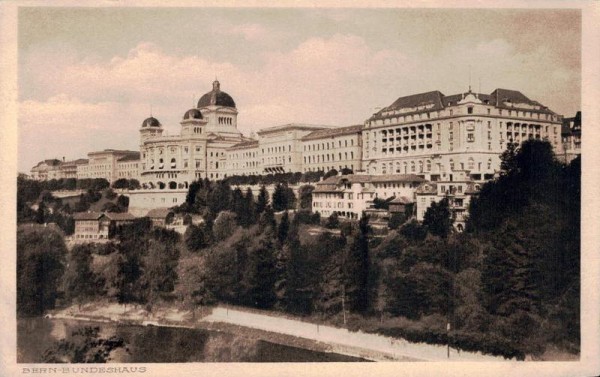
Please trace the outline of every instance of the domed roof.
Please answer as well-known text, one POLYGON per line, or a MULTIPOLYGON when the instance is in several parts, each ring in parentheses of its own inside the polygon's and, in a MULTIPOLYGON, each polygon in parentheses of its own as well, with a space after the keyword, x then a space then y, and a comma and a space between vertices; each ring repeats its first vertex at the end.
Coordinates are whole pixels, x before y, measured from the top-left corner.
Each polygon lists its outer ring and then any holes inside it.
POLYGON ((161 127, 161 125, 159 121, 155 118, 151 116, 151 117, 148 118, 144 120, 141 127, 143 128, 152 127, 161 127))
POLYGON ((201 108, 209 106, 222 106, 231 107, 235 108, 236 106, 234 101, 230 95, 220 90, 220 84, 218 80, 213 81, 213 90, 203 95, 199 100, 197 108, 201 108))
POLYGON ((186 112, 183 117, 184 120, 193 119, 203 119, 202 113, 197 109, 193 108, 195 109, 191 109, 186 112))

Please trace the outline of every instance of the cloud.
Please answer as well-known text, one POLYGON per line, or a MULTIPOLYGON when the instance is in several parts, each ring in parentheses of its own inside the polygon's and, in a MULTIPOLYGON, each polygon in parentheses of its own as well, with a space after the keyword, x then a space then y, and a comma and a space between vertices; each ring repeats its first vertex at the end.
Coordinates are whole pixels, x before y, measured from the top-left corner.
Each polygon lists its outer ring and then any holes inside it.
POLYGON ((245 40, 250 41, 256 41, 260 40, 264 38, 268 35, 268 30, 263 26, 259 24, 252 23, 250 24, 240 24, 233 26, 227 30, 227 34, 238 35, 243 36, 245 40))
MULTIPOLYGON (((20 113, 20 156, 19 167, 28 169, 40 159, 59 156, 67 150, 71 158, 83 157, 91 150, 109 148, 137 148, 138 126, 149 114, 151 104, 154 113, 172 134, 178 132, 181 116, 199 96, 210 90, 214 75, 218 74, 222 89, 232 95, 238 106, 240 129, 246 133, 268 126, 293 122, 345 125, 362 123, 377 107, 390 105, 397 97, 432 90, 440 90, 446 94, 453 94, 467 89, 469 67, 471 65, 473 88, 477 90, 478 78, 482 77, 484 93, 499 87, 521 90, 524 94, 560 112, 565 105, 576 103, 580 77, 579 72, 563 65, 554 51, 542 46, 526 51, 518 50, 505 39, 455 41, 432 53, 399 50, 392 47, 373 48, 361 37, 350 34, 336 34, 329 37, 310 37, 286 52, 265 52, 259 65, 238 65, 204 56, 168 54, 156 44, 144 42, 132 48, 128 53, 105 60, 89 56, 81 57, 66 49, 41 49, 23 57, 24 83, 32 88, 30 97, 22 99, 20 113)), ((257 38, 266 31, 259 25, 245 24, 233 31, 248 39, 257 38)))

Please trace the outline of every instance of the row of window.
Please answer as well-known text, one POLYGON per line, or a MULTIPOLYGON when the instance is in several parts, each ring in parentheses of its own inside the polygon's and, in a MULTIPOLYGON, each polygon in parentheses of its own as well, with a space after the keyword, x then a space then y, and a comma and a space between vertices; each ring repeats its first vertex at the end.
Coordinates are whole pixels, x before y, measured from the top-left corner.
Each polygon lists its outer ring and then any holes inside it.
MULTIPOLYGON (((380 119, 368 122, 368 125, 378 125, 402 123, 425 119, 437 118, 445 116, 452 116, 455 114, 454 109, 448 109, 448 112, 443 111, 418 113, 404 116, 390 117, 384 119, 380 119)), ((518 117, 535 119, 556 121, 558 119, 555 115, 543 114, 537 112, 520 110, 510 110, 496 109, 493 115, 505 115, 518 117)), ((382 116, 388 116, 400 114, 399 110, 396 111, 384 112, 382 116)), ((467 109, 467 114, 474 114, 474 107, 470 106, 467 109)), ((492 108, 487 107, 485 114, 490 115, 492 115, 492 108)), ((477 114, 483 114, 485 113, 480 112, 477 114)))
MULTIPOLYGON (((347 139, 343 141, 343 147, 342 144, 342 140, 338 140, 337 147, 335 142, 334 141, 330 142, 327 142, 304 145, 304 151, 313 151, 328 150, 336 148, 347 147, 349 146, 348 144, 348 140, 347 139)), ((350 147, 354 146, 354 139, 350 139, 350 146, 350 147)))
POLYGON ((354 152, 353 151, 349 152, 344 152, 344 156, 340 151, 337 156, 337 160, 336 159, 336 154, 334 153, 322 155, 310 156, 304 156, 304 163, 307 164, 335 161, 349 160, 348 159, 350 156, 350 160, 354 159, 354 152))

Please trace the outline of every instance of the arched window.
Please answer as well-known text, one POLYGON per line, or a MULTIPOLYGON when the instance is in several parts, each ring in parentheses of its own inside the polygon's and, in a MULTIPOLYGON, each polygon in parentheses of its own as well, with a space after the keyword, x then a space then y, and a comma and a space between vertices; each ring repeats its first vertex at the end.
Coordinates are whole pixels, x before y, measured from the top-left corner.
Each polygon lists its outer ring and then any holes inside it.
POLYGON ((492 158, 488 159, 487 168, 489 170, 491 170, 492 166, 492 159, 490 159, 492 158))
POLYGON ((411 172, 414 173, 416 169, 416 166, 414 161, 411 161, 411 172))
POLYGON ((429 172, 431 171, 431 160, 427 160, 426 165, 426 171, 429 172))
POLYGON ((454 161, 453 159, 450 159, 450 169, 453 170, 454 170, 455 166, 454 161))
POLYGON ((175 168, 176 166, 176 160, 177 159, 173 158, 171 160, 171 168, 175 168))
POLYGON ((473 170, 474 168, 474 160, 473 158, 469 158, 468 163, 468 168, 469 170, 473 170))

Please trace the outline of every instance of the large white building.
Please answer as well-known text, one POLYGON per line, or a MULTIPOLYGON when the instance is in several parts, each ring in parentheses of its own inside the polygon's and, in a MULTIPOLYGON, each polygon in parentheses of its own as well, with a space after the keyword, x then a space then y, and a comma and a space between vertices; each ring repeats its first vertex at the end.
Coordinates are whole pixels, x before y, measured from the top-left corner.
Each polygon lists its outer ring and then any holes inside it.
MULTIPOLYGON (((130 207, 139 211, 160 207, 170 207, 183 203, 190 183, 201 178, 217 180, 234 175, 252 175, 349 169, 362 173, 360 180, 377 176, 412 177, 440 183, 439 188, 471 182, 481 183, 494 177, 500 168, 500 156, 509 143, 519 143, 529 139, 546 139, 552 144, 557 155, 564 153, 567 160, 578 154, 581 146, 581 116, 566 120, 541 104, 514 90, 496 89, 490 94, 467 92, 448 96, 435 91, 401 97, 366 120, 364 124, 344 127, 295 123, 260 129, 253 138, 243 136, 237 127, 238 110, 232 96, 221 90, 219 81, 214 80, 212 89, 200 98, 196 107, 184 112, 178 135, 166 135, 160 121, 153 117, 143 120, 140 129, 140 151, 121 151, 109 149, 88 154, 88 160, 78 160, 66 164, 58 160, 44 160, 31 169, 31 177, 39 180, 72 177, 75 170, 77 178, 104 178, 111 182, 121 178, 138 179, 143 189, 131 192, 130 207)), ((352 201, 339 203, 343 208, 329 208, 325 201, 349 194, 358 194, 352 184, 342 190, 327 191, 328 183, 316 189, 314 209, 324 214, 336 211, 355 217, 365 205, 352 201)), ((361 182, 361 190, 375 188, 372 194, 387 197, 398 195, 414 199, 414 193, 379 192, 375 177, 368 182, 361 182)), ((417 201, 417 214, 420 218, 433 199, 427 198, 425 207, 417 201)), ((381 182, 381 185, 399 185, 392 182, 381 182)), ((443 195, 438 192, 435 196, 437 202, 443 195)))
POLYGON ((510 142, 519 143, 531 138, 546 139, 551 142, 556 152, 561 149, 561 117, 539 103, 531 100, 518 91, 497 89, 490 94, 479 94, 471 92, 448 96, 436 91, 397 98, 395 102, 376 113, 366 121, 362 134, 362 167, 370 174, 387 174, 392 173, 417 174, 433 181, 439 180, 444 173, 451 174, 455 171, 467 171, 471 179, 478 181, 491 179, 500 166, 500 156, 510 142))

